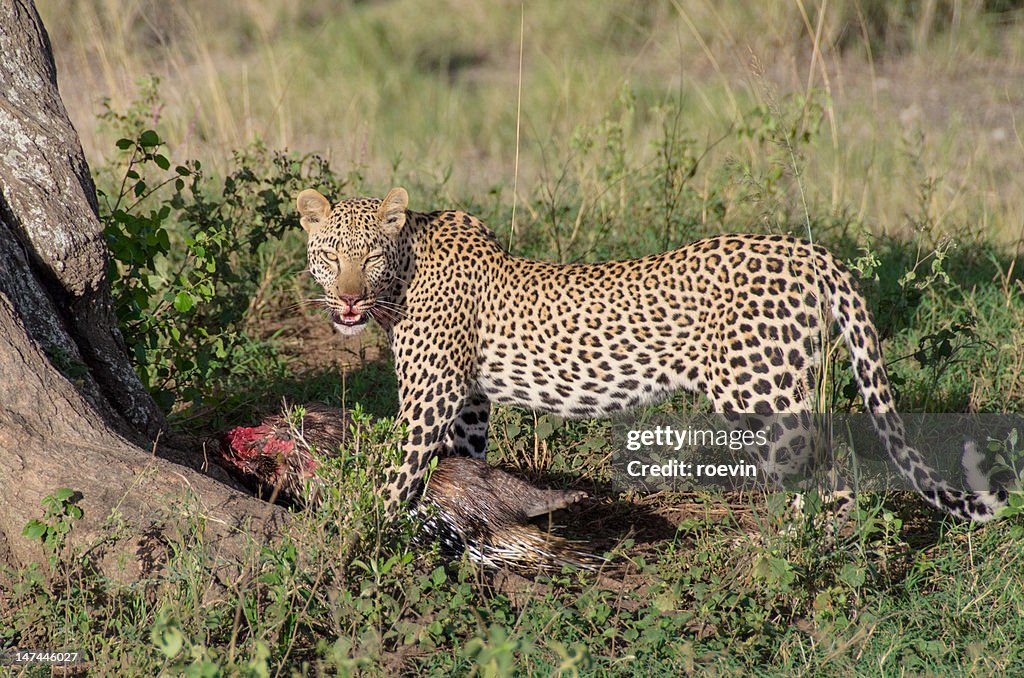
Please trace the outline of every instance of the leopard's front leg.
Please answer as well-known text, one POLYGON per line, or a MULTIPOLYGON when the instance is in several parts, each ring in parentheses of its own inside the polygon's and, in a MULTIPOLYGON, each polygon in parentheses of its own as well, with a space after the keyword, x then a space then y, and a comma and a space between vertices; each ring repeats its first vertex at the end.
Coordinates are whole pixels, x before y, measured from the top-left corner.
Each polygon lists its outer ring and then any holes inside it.
POLYGON ((422 366, 415 366, 410 369, 398 369, 400 402, 399 421, 406 425, 406 434, 403 444, 403 457, 401 465, 390 474, 385 511, 389 518, 397 515, 400 504, 417 498, 429 463, 440 452, 457 417, 464 405, 468 391, 468 379, 449 367, 439 374, 422 366))
POLYGON ((488 429, 490 414, 490 402, 486 396, 478 394, 470 394, 466 399, 460 411, 448 431, 443 448, 446 455, 471 457, 477 459, 486 459, 487 453, 488 429))

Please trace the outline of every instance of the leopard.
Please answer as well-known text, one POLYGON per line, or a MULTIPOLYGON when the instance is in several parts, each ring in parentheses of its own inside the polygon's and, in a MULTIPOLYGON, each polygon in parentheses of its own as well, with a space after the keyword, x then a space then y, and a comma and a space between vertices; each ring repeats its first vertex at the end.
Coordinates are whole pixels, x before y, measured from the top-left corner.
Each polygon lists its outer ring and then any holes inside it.
MULTIPOLYGON (((314 188, 304 189, 296 198, 299 221, 306 234, 308 270, 325 294, 315 299, 340 334, 362 333, 372 319, 384 330, 393 360, 398 389, 398 420, 405 427, 401 460, 387 487, 385 510, 389 516, 417 497, 432 459, 447 454, 486 457, 491 405, 515 406, 575 419, 600 417, 661 401, 681 390, 706 395, 716 412, 737 416, 764 417, 783 414, 784 427, 797 428, 793 415, 814 411, 824 341, 831 332, 846 344, 854 380, 884 448, 908 484, 931 505, 964 521, 987 522, 1008 503, 1008 491, 994 482, 982 487, 955 488, 911 445, 896 406, 877 331, 866 299, 849 268, 821 244, 787 234, 723 234, 710 236, 671 250, 626 260, 591 263, 561 263, 513 256, 481 220, 461 210, 410 211, 407 190, 397 186, 381 198, 350 197, 333 204, 314 188)), ((784 431, 764 463, 777 476, 802 469, 800 445, 787 445, 784 431)))

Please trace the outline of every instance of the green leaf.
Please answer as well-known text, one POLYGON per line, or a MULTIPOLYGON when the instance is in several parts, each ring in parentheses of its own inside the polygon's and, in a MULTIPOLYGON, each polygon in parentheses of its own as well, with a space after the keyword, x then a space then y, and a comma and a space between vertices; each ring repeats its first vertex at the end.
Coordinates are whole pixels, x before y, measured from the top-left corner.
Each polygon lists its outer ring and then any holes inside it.
POLYGON ((139 139, 140 145, 144 147, 153 147, 160 144, 160 139, 157 133, 153 130, 146 130, 141 135, 139 139))
POLYGON ((169 160, 164 156, 159 154, 154 156, 154 161, 160 169, 164 170, 168 170, 170 166, 169 160))
POLYGON ((176 656, 182 648, 184 644, 184 637, 180 630, 174 627, 168 627, 154 632, 154 643, 162 654, 168 658, 172 658, 176 656))
POLYGON ((126 138, 120 138, 116 143, 116 147, 121 150, 126 150, 132 147, 135 143, 131 140, 126 138))
POLYGON ((33 519, 26 524, 23 530, 22 535, 32 540, 40 540, 47 531, 47 525, 38 520, 33 519))
POLYGON ((181 313, 188 312, 194 305, 194 301, 191 295, 184 291, 177 294, 174 300, 173 305, 176 310, 181 313))
POLYGON ((839 575, 840 580, 852 588, 858 588, 864 585, 866 578, 863 568, 852 563, 847 563, 842 568, 839 575))

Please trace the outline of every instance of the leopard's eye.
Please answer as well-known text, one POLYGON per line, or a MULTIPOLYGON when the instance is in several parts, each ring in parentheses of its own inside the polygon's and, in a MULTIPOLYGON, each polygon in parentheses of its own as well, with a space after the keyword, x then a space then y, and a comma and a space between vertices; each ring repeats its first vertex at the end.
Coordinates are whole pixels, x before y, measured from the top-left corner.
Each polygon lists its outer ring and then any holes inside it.
POLYGON ((383 257, 383 251, 378 249, 370 252, 364 257, 363 264, 364 266, 370 263, 373 263, 379 260, 383 257))
POLYGON ((329 262, 336 263, 338 262, 338 256, 335 251, 328 250, 323 251, 323 255, 329 262))

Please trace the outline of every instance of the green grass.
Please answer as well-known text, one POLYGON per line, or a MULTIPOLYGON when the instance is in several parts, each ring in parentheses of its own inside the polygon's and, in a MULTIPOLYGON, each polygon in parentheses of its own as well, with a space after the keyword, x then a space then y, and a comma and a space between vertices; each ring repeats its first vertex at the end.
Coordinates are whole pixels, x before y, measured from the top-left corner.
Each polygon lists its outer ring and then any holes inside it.
MULTIPOLYGON (((298 518, 279 544, 269 548, 254 544, 245 559, 226 570, 211 548, 191 539, 198 526, 180 518, 166 518, 184 537, 171 547, 163 573, 126 585, 98 578, 71 558, 47 572, 23 576, 23 584, 11 591, 4 640, 17 646, 57 644, 83 651, 100 671, 202 675, 263 675, 281 668, 286 672, 455 673, 506 674, 510 666, 523 673, 639 676, 695 670, 728 673, 860 675, 900 672, 1014 674, 1024 661, 1019 644, 1023 591, 1020 520, 981 531, 931 524, 910 547, 901 535, 899 512, 882 512, 874 525, 862 521, 856 540, 842 549, 830 549, 812 532, 785 533, 770 521, 755 531, 730 518, 684 524, 675 538, 641 548, 626 546, 630 557, 609 580, 571 573, 543 577, 522 592, 488 583, 489 578, 466 562, 447 565, 422 547, 409 551, 407 535, 377 540, 372 526, 360 525, 365 543, 354 552, 347 536, 362 515, 374 515, 375 497, 357 488, 367 477, 351 471, 322 511, 298 518)), ((763 505, 753 506, 762 515, 771 512, 763 505)))
MULTIPOLYGON (((290 201, 301 187, 318 186, 333 197, 408 187, 414 209, 464 208, 482 217, 517 254, 566 261, 590 261, 655 252, 707 234, 734 231, 785 232, 815 237, 858 271, 878 324, 903 411, 1024 412, 1024 282, 1019 256, 1024 203, 1016 186, 1024 153, 1012 112, 1021 99, 1021 10, 991 2, 829 3, 817 42, 818 12, 810 3, 776 3, 528 3, 525 7, 524 68, 518 196, 513 196, 520 6, 449 1, 442 10, 417 3, 244 2, 230 9, 192 0, 182 3, 39 2, 56 47, 62 87, 104 194, 117 196, 128 158, 114 143, 155 127, 170 167, 141 163, 144 199, 122 219, 102 200, 116 259, 114 285, 136 364, 179 426, 202 434, 253 421, 283 398, 356 406, 385 419, 397 409, 389 362, 377 359, 378 333, 363 342, 368 358, 341 358, 323 320, 301 303, 315 294, 290 201), (189 158, 203 161, 194 184, 147 193, 189 158), (162 75, 159 94, 141 96, 131 83, 148 72, 162 75), (217 247, 196 246, 199 233, 219 238, 217 247), (95 118, 104 93, 114 114, 95 118), (326 154, 329 164, 299 155, 306 150, 326 154), (149 288, 140 288, 131 271, 146 272, 149 288)), ((837 549, 811 523, 787 522, 784 496, 621 496, 607 487, 607 422, 568 422, 501 407, 494 418, 491 455, 532 477, 591 490, 598 501, 569 515, 567 532, 618 554, 614 573, 541 576, 530 586, 444 560, 410 538, 410 526, 382 529, 373 470, 357 455, 331 468, 333 493, 325 506, 297 517, 278 545, 255 544, 229 577, 218 576, 217 554, 198 537, 202 512, 168 512, 159 519, 182 538, 167 544, 161 573, 129 584, 103 579, 67 549, 47 567, 15 574, 21 583, 0 597, 0 643, 17 647, 54 645, 84 650, 99 672, 240 675, 354 673, 652 675, 692 672, 769 675, 1017 674, 1024 665, 1024 555, 1020 514, 980 530, 942 520, 915 498, 864 496, 849 540, 837 549)), ((862 409, 847 393, 849 364, 840 356, 828 394, 834 410, 862 409)), ((386 423, 362 436, 359 449, 394 449, 386 423)), ((665 408, 703 407, 701 398, 681 394, 665 408)))

